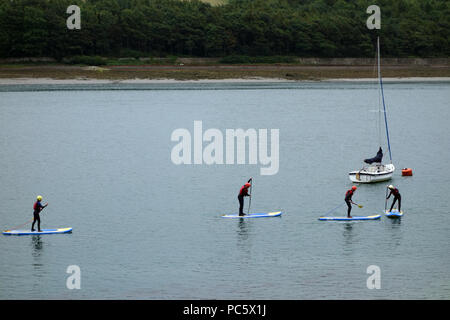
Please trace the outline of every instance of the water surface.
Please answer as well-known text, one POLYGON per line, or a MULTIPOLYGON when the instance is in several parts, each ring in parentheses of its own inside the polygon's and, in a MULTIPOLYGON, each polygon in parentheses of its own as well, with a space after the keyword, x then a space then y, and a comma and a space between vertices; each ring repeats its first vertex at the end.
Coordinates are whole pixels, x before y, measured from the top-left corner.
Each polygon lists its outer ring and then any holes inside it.
MULTIPOLYGON (((262 83, 45 85, 0 86, 0 193, 2 197, 0 224, 3 229, 19 225, 32 217, 33 199, 40 193, 49 204, 42 214, 43 227, 74 227, 70 235, 0 237, 0 299, 450 299, 449 197, 450 83, 385 83, 385 91, 393 159, 397 169, 391 182, 402 192, 404 216, 401 220, 350 222, 323 222, 316 219, 341 203, 345 192, 351 185, 346 173, 361 167, 363 158, 373 157, 378 149, 378 99, 373 84, 347 82, 313 83, 262 83), (170 156, 174 143, 169 139, 174 129, 185 128, 193 132, 194 120, 202 120, 204 129, 280 129, 280 169, 276 175, 261 176, 260 165, 173 165, 170 156), (283 217, 242 221, 222 219, 220 215, 237 211, 237 191, 250 176, 254 177, 252 212, 284 209, 283 217), (77 264, 81 270, 81 290, 68 290, 66 268, 77 264), (381 289, 369 290, 366 285, 369 265, 378 265, 381 271, 381 289), (414 177, 400 177, 402 167, 413 167, 414 177)), ((383 211, 386 183, 359 186, 353 200, 364 205, 363 209, 354 208, 354 215, 369 215, 383 211)), ((343 207, 334 215, 346 215, 343 207)))

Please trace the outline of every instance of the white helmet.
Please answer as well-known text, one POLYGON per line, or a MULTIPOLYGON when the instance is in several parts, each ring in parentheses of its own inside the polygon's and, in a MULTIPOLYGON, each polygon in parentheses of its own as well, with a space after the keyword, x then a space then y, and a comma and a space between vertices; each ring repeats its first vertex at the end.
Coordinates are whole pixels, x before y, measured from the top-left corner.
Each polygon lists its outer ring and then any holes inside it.
POLYGON ((394 186, 393 185, 389 185, 388 188, 392 190, 394 189, 394 186))

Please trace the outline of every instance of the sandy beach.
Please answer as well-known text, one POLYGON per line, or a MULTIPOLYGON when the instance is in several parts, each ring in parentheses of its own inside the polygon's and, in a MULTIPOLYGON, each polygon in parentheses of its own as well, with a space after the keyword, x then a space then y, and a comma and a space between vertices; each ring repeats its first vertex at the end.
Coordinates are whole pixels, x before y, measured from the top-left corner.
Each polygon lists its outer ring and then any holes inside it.
MULTIPOLYGON (((232 78, 228 79, 207 79, 187 80, 165 79, 131 79, 119 80, 97 79, 88 79, 84 78, 66 79, 38 78, 0 78, 0 85, 61 85, 94 84, 112 84, 116 83, 127 84, 160 84, 183 83, 253 83, 286 82, 316 82, 320 81, 327 82, 372 82, 377 80, 374 78, 343 78, 312 80, 292 80, 277 78, 258 78, 246 78, 236 79, 232 78)), ((408 78, 383 78, 383 82, 450 82, 450 77, 410 77, 408 78)))
MULTIPOLYGON (((298 81, 373 81, 376 77, 373 66, 363 65, 309 65, 289 64, 225 65, 148 65, 138 66, 134 65, 118 66, 80 66, 53 64, 16 64, 0 65, 0 84, 74 84, 81 83, 85 84, 92 83, 174 83, 178 81, 209 82, 263 82, 298 81)), ((448 81, 450 77, 450 66, 445 64, 431 65, 422 65, 388 65, 383 67, 383 80, 388 81, 448 81)))

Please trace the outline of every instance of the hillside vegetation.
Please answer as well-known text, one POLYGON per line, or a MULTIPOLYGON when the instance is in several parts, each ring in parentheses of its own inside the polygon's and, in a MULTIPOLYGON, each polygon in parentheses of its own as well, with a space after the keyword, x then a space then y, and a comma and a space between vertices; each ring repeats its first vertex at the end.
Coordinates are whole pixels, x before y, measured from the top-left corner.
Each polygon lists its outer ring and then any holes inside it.
POLYGON ((229 0, 218 6, 196 0, 185 1, 171 0, 16 0, 0 2, 0 57, 52 57, 58 59, 76 56, 156 57, 173 56, 216 57, 237 56, 289 56, 312 57, 373 57, 375 37, 381 35, 383 57, 448 57, 450 53, 450 2, 446 0, 380 0, 376 2, 382 9, 382 30, 368 30, 366 26, 366 9, 373 1, 359 0, 229 0), (68 30, 66 26, 66 8, 73 3, 81 7, 81 30, 68 30))

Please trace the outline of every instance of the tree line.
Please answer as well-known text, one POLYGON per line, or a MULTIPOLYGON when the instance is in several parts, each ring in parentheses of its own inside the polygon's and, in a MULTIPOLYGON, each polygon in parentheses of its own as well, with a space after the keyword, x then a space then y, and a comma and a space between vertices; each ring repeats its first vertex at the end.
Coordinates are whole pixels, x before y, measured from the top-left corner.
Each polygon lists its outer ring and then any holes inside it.
POLYGON ((0 57, 53 57, 57 59, 78 55, 95 56, 171 56, 223 57, 233 55, 265 56, 338 57, 373 57, 375 39, 378 34, 381 38, 382 54, 386 57, 448 57, 450 53, 450 2, 446 0, 378 0, 376 4, 371 0, 227 0, 224 5, 215 6, 196 0, 1 0, 0 5, 0 57), (366 26, 367 15, 366 10, 371 3, 381 7, 381 30, 368 30, 366 26), (66 25, 68 7, 75 4, 81 8, 81 30, 69 30, 66 25))

